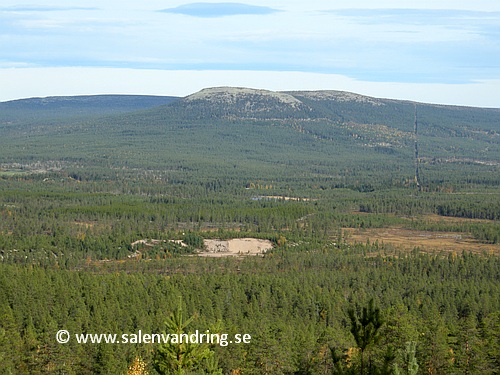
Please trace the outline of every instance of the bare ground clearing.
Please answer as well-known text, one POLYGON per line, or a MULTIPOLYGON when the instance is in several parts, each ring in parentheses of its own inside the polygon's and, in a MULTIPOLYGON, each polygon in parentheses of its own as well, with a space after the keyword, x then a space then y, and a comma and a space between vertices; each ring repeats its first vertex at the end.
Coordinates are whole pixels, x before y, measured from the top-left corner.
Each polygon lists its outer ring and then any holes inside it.
POLYGON ((199 253, 198 255, 204 257, 222 257, 237 256, 260 255, 273 248, 273 245, 271 241, 267 240, 252 238, 240 238, 236 239, 223 240, 217 239, 205 239, 204 242, 206 249, 205 251, 199 253))
MULTIPOLYGON (((205 250, 198 252, 196 255, 203 257, 228 257, 237 256, 260 255, 273 248, 273 243, 268 240, 253 238, 237 238, 235 239, 222 240, 220 239, 203 239, 205 250)), ((141 239, 131 243, 131 246, 142 245, 148 247, 152 247, 159 244, 167 242, 167 240, 147 239, 141 239)), ((185 247, 188 246, 181 240, 168 240, 168 242, 173 242, 185 247)), ((135 253, 129 256, 129 258, 133 258, 139 256, 141 251, 136 251, 135 253)))

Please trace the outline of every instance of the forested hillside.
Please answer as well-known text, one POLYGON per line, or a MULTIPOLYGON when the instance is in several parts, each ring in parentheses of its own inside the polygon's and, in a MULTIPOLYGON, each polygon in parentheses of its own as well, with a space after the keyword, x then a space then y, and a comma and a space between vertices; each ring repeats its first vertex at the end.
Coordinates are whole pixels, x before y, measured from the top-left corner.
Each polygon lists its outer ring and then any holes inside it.
POLYGON ((0 374, 497 374, 500 369, 500 110, 435 105, 369 97, 337 91, 279 92, 241 88, 213 88, 185 97, 102 96, 28 99, 0 104, 0 374), (56 333, 62 329, 74 334, 192 333, 196 331, 251 335, 249 343, 189 346, 140 343, 129 344, 56 342, 56 333), (223 252, 204 258, 204 239, 269 239, 274 249, 254 257, 243 252, 232 258, 223 252), (414 178, 418 165, 419 186, 414 178), (420 155, 415 159, 415 141, 420 155))
POLYGON ((21 99, 0 103, 0 121, 4 126, 7 124, 14 124, 19 125, 25 123, 36 126, 43 122, 56 122, 82 120, 87 120, 92 117, 113 114, 126 113, 159 106, 170 103, 178 99, 177 97, 170 97, 138 95, 94 95, 92 96, 53 97, 21 99))

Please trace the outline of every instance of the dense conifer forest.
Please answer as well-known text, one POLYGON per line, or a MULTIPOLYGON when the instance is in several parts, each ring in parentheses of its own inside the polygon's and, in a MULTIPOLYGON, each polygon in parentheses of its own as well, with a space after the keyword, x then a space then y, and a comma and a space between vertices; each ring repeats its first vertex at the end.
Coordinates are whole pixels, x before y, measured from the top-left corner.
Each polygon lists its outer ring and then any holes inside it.
POLYGON ((0 103, 0 374, 486 374, 500 373, 500 110, 444 106, 371 98, 337 91, 273 93, 261 90, 222 88, 205 90, 184 98, 162 97, 107 96, 38 99, 0 103), (206 257, 205 239, 231 240, 236 238, 269 240, 274 248, 262 254, 206 257), (215 334, 248 335, 248 342, 184 344, 137 342, 137 332, 145 334, 191 334, 209 331, 215 334), (78 343, 75 334, 129 335, 126 343, 78 343), (415 182, 414 141, 419 144, 420 187, 415 182), (72 336, 66 344, 57 343, 56 334, 65 329, 72 336), (414 107, 418 107, 419 135, 414 135, 414 107))

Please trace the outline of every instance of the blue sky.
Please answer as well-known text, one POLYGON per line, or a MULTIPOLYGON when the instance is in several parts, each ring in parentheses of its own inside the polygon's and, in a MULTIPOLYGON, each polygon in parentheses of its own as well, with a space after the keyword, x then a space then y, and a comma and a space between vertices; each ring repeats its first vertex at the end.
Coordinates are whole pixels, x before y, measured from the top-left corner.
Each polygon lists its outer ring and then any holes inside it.
POLYGON ((3 0, 0 6, 0 101, 33 96, 109 93, 134 93, 184 96, 208 86, 246 86, 275 90, 328 89, 346 90, 370 95, 448 104, 500 107, 500 6, 499 0, 454 1, 444 0, 384 0, 374 1, 280 0, 232 2, 217 2, 101 0, 31 0, 27 2, 3 0))

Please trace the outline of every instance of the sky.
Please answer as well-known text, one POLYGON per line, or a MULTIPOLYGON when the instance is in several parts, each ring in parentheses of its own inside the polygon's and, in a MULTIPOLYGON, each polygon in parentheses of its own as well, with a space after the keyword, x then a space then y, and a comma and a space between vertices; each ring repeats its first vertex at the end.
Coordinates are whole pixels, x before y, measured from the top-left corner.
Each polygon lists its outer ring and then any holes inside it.
POLYGON ((139 94, 185 96, 207 87, 222 86, 248 87, 280 91, 291 90, 344 90, 372 96, 435 103, 500 108, 500 1, 496 0, 345 0, 245 0, 241 2, 198 2, 162 0, 135 1, 127 0, 0 0, 0 101, 31 97, 101 94, 139 94))

